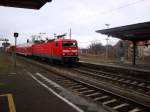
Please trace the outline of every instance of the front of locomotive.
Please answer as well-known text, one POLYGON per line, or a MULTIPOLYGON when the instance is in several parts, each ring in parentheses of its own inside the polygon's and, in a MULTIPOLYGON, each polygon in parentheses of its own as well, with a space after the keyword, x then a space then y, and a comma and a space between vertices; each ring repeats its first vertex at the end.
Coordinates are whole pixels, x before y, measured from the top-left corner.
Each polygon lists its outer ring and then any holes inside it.
POLYGON ((72 63, 78 62, 79 61, 78 52, 78 48, 77 41, 76 40, 68 39, 63 39, 62 42, 62 58, 63 62, 72 63))

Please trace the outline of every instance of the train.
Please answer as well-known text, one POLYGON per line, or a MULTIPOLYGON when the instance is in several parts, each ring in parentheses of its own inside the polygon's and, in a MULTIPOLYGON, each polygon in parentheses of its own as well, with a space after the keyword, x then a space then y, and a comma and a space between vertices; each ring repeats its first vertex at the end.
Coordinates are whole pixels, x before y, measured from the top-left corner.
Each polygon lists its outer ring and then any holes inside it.
POLYGON ((79 61, 78 50, 78 44, 76 40, 74 39, 66 39, 60 36, 60 37, 55 38, 57 39, 52 39, 44 41, 40 41, 28 42, 24 44, 17 45, 16 48, 16 53, 24 56, 41 58, 43 59, 47 59, 52 62, 56 62, 71 63, 75 63, 79 61))
POLYGON ((15 50, 15 46, 11 45, 9 47, 8 45, 5 49, 5 52, 9 53, 13 53, 15 50))

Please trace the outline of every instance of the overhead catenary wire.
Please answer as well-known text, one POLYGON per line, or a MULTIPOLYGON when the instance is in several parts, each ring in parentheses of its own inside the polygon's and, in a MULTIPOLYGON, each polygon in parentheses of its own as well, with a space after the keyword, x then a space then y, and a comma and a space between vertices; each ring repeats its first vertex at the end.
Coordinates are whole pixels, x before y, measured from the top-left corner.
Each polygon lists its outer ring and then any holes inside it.
POLYGON ((136 0, 136 1, 123 5, 109 10, 107 11, 100 12, 100 14, 108 14, 115 11, 129 7, 142 2, 146 0, 136 0))
MULTIPOLYGON (((80 42, 79 40, 79 43, 91 43, 94 42, 92 43, 96 42, 94 43, 104 41, 107 39, 99 39, 101 40, 96 40, 88 41, 84 41, 80 42)), ((108 40, 113 41, 120 40, 118 39, 112 39, 114 38, 108 40)))
MULTIPOLYGON (((135 5, 142 2, 147 1, 145 0, 135 0, 133 1, 127 2, 127 3, 122 5, 115 8, 113 8, 103 12, 100 12, 100 14, 108 14, 112 12, 117 11, 122 9, 127 8, 131 6, 135 5)), ((7 37, 12 35, 12 32, 8 31, 8 32, 3 33, 5 34, 0 34, 4 37, 7 37)), ((35 34, 35 32, 33 33, 29 32, 31 33, 27 32, 29 33, 25 32, 20 33, 23 35, 29 34, 27 35, 35 34)), ((94 41, 90 41, 86 42, 79 42, 82 43, 87 43, 96 42, 94 41)), ((101 39, 100 42, 104 40, 106 39, 101 39)), ((105 23, 104 22, 104 24, 105 24, 105 23)), ((112 41, 113 41, 113 40, 112 39, 112 41)))

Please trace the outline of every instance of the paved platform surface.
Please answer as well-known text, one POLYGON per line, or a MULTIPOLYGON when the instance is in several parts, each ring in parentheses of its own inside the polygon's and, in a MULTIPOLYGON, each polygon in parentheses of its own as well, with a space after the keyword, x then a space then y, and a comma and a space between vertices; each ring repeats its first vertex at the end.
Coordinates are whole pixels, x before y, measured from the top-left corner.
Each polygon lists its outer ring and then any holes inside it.
POLYGON ((108 66, 119 67, 127 69, 137 70, 142 71, 149 72, 150 74, 150 65, 141 64, 133 65, 130 63, 102 63, 98 61, 93 61, 93 59, 87 58, 89 59, 85 58, 81 57, 83 58, 80 58, 80 62, 84 62, 94 64, 98 64, 108 66))
MULTIPOLYGON (((9 63, 8 66, 6 66, 5 70, 1 70, 0 68, 0 112, 43 112, 77 112, 77 110, 59 98, 54 95, 53 93, 48 91, 44 88, 38 83, 34 80, 21 68, 20 67, 16 69, 13 68, 11 63, 8 62, 12 60, 7 59, 9 60, 5 59, 8 57, 5 55, 1 54, 1 52, 0 51, 0 56, 1 60, 6 60, 7 60, 7 63, 9 63)), ((3 64, 5 63, 4 61, 3 64)))

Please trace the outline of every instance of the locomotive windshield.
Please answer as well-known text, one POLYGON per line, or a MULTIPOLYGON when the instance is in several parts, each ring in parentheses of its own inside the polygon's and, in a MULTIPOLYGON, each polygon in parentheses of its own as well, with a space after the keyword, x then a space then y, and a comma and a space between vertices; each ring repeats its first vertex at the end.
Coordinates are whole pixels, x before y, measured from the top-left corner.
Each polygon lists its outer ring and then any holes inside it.
POLYGON ((77 47, 77 42, 63 42, 62 45, 64 47, 77 47))

